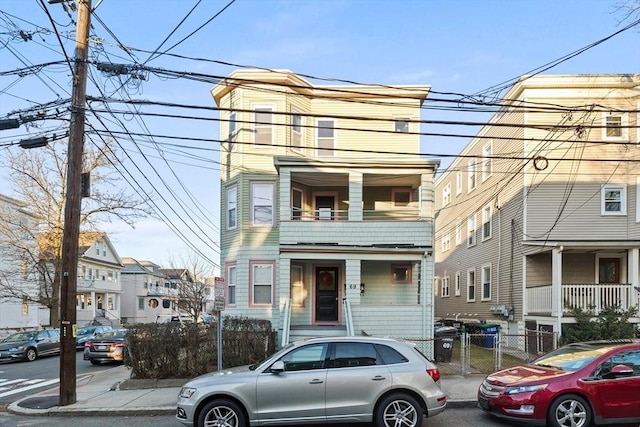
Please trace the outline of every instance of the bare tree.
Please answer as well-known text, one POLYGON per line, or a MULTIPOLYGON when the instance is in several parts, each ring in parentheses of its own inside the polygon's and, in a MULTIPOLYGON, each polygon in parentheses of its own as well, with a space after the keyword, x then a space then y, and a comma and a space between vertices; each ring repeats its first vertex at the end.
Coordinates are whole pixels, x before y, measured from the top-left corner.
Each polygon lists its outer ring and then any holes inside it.
POLYGON ((205 278, 213 276, 213 267, 196 254, 191 254, 180 258, 180 264, 176 264, 175 260, 169 260, 169 264, 174 268, 165 271, 172 271, 177 276, 178 304, 179 309, 187 313, 196 321, 205 310, 209 287, 205 278), (176 265, 180 265, 180 268, 175 268, 176 265))
MULTIPOLYGON (((41 281, 39 293, 29 295, 30 301, 49 307, 51 324, 56 325, 59 320, 62 238, 64 227, 64 208, 66 199, 67 151, 67 142, 53 142, 47 146, 39 149, 8 151, 3 165, 7 170, 14 197, 25 203, 29 212, 37 220, 38 226, 34 227, 26 224, 15 225, 0 219, 0 234, 3 238, 3 249, 27 260, 31 267, 37 270, 41 281), (24 241, 34 241, 39 243, 32 247, 24 248, 24 241)), ((106 140, 99 146, 86 147, 84 155, 83 171, 90 174, 92 188, 90 196, 83 198, 80 224, 83 231, 96 231, 99 224, 116 218, 132 226, 135 220, 148 214, 145 202, 134 197, 121 188, 115 174, 115 166, 119 162, 112 147, 113 141, 106 140)), ((16 288, 15 283, 11 278, 20 273, 11 268, 0 272, 0 294, 8 298, 24 298, 24 292, 16 288)))

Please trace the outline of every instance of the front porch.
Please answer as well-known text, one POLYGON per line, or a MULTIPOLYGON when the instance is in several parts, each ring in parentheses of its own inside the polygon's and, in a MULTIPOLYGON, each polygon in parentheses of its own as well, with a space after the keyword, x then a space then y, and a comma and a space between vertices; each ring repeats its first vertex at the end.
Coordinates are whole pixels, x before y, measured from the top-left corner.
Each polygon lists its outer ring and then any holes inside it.
MULTIPOLYGON (((560 304, 559 309, 562 316, 567 316, 575 307, 585 311, 592 310, 596 315, 608 306, 616 306, 625 311, 631 308, 636 310, 636 317, 640 320, 640 287, 626 283, 618 284, 611 284, 562 284, 560 288, 560 304)), ((557 315, 553 302, 553 285, 526 288, 526 314, 548 316, 557 315)))

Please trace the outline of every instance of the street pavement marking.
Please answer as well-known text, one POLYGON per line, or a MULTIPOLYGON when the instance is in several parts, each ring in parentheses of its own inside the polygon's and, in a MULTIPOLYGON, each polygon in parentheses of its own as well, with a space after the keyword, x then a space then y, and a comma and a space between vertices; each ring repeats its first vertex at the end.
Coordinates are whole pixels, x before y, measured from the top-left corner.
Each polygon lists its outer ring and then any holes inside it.
MULTIPOLYGON (((8 396, 37 388, 44 387, 50 385, 55 384, 59 382, 58 378, 46 381, 38 380, 41 382, 35 383, 32 382, 37 380, 27 380, 33 384, 22 387, 14 388, 9 391, 3 392, 5 393, 0 393, 0 398, 3 397, 8 396)), ((12 384, 16 381, 11 381, 12 384)), ((0 383, 1 386, 5 384, 0 383)))

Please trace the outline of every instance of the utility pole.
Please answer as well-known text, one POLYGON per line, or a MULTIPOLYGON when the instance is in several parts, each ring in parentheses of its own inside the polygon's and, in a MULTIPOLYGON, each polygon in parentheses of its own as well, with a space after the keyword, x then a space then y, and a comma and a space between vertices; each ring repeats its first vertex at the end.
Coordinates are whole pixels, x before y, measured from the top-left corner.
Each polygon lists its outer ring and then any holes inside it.
POLYGON ((62 250, 62 265, 60 313, 60 342, 61 346, 60 361, 60 382, 59 405, 66 406, 76 402, 76 348, 75 341, 76 319, 77 272, 81 204, 82 198, 81 192, 85 119, 87 66, 91 5, 91 0, 77 0, 78 11, 72 92, 71 117, 68 150, 66 193, 62 250))

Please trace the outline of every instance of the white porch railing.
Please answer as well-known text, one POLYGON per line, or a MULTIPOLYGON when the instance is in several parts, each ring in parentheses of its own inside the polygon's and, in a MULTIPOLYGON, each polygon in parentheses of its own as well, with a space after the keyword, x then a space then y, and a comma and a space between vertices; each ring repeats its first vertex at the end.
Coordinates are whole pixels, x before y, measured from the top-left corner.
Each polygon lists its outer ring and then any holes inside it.
MULTIPOLYGON (((640 292, 630 284, 561 284, 562 300, 561 305, 563 313, 567 313, 573 308, 579 308, 583 310, 594 310, 598 313, 608 306, 617 306, 623 310, 634 307, 638 310, 640 299, 640 292)), ((526 289, 527 314, 550 314, 552 310, 552 285, 544 286, 526 289)))

